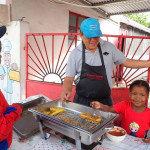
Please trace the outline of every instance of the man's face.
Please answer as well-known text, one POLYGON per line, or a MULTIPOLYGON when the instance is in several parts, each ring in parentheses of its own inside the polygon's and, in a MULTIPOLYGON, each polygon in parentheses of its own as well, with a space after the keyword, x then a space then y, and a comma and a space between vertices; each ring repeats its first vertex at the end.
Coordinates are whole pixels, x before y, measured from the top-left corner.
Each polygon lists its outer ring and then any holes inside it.
POLYGON ((84 43, 87 50, 94 51, 96 50, 100 39, 100 37, 87 38, 84 36, 85 35, 80 33, 80 36, 83 42, 84 43))

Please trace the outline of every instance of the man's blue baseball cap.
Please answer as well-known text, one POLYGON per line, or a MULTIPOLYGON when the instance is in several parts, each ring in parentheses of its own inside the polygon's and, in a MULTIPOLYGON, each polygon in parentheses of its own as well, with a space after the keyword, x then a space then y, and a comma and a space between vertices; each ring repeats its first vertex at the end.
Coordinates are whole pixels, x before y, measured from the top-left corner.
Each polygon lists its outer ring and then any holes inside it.
POLYGON ((93 18, 87 18, 89 19, 85 19, 81 24, 81 28, 80 28, 86 38, 98 37, 102 37, 103 35, 100 28, 100 25, 97 19, 93 18))

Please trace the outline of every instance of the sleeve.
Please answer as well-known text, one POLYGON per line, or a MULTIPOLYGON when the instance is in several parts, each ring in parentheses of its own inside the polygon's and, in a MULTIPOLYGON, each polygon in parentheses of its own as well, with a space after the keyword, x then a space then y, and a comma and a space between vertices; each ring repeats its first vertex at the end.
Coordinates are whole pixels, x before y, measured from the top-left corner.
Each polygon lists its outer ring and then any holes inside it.
POLYGON ((111 43, 110 42, 111 46, 110 44, 112 50, 113 56, 113 60, 115 65, 121 64, 125 62, 127 58, 116 46, 111 43))
POLYGON ((22 112, 22 110, 20 106, 16 104, 13 104, 12 107, 14 107, 18 110, 14 111, 13 111, 8 114, 7 114, 4 116, 2 112, 3 109, 1 105, 0 107, 0 141, 2 141, 7 138, 10 132, 12 132, 13 125, 15 121, 19 119, 22 112))
POLYGON ((13 121, 17 121, 19 119, 22 112, 22 108, 17 104, 13 103, 15 104, 12 104, 11 106, 16 108, 18 110, 11 112, 11 113, 17 117, 13 118, 16 119, 13 121))
POLYGON ((0 76, 3 75, 5 75, 6 74, 3 66, 0 65, 0 76))
POLYGON ((0 106, 2 106, 2 113, 4 113, 9 105, 8 104, 4 96, 0 90, 0 106))
POLYGON ((116 113, 120 114, 118 113, 124 113, 126 106, 126 102, 124 101, 121 102, 114 105, 113 106, 116 112, 116 113))

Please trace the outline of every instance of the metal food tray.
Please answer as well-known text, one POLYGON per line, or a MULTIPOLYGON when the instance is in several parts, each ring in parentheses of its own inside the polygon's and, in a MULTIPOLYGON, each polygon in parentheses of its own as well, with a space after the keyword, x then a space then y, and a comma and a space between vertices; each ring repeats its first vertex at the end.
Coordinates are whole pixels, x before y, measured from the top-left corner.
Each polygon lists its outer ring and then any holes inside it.
POLYGON ((29 137, 38 132, 39 132, 39 127, 37 121, 36 122, 35 118, 31 112, 27 110, 31 107, 36 106, 40 104, 48 102, 49 101, 42 96, 41 97, 37 96, 33 96, 31 97, 35 98, 30 101, 26 101, 23 105, 23 111, 19 120, 15 122, 13 127, 14 131, 22 138, 25 139, 29 137))
MULTIPOLYGON (((82 143, 88 145, 92 143, 98 138, 102 136, 106 131, 105 129, 112 121, 118 117, 118 114, 111 113, 98 110, 95 111, 98 116, 99 114, 102 118, 102 122, 100 123, 91 123, 93 126, 91 129, 90 126, 87 128, 83 128, 81 124, 84 119, 80 118, 80 121, 77 125, 72 124, 72 123, 71 119, 72 119, 72 114, 77 120, 79 119, 77 116, 81 113, 87 113, 92 114, 93 112, 93 108, 78 104, 70 102, 61 102, 61 100, 56 100, 43 104, 33 107, 29 109, 37 119, 38 120, 47 127, 48 127, 57 131, 74 139, 76 139, 79 134, 82 143), (58 118, 59 115, 54 116, 50 116, 43 113, 41 112, 49 110, 52 107, 56 107, 54 106, 60 107, 65 109, 71 118, 70 119, 70 122, 66 122, 58 118)), ((61 116, 66 114, 62 112, 61 116)), ((86 124, 88 122, 83 122, 83 124, 86 124)))

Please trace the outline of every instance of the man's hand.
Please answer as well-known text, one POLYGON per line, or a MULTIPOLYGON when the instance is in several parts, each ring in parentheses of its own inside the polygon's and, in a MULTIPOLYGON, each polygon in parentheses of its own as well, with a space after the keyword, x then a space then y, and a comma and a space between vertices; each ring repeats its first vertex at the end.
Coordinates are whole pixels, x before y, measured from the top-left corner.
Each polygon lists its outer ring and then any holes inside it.
POLYGON ((67 91, 69 92, 64 92, 64 90, 61 94, 61 100, 64 101, 69 101, 72 96, 72 92, 67 91))
POLYGON ((65 77, 65 79, 63 85, 63 92, 61 94, 61 100, 64 101, 69 101, 72 96, 72 86, 74 79, 74 77, 65 77))

